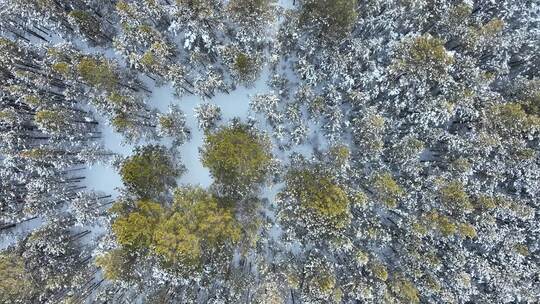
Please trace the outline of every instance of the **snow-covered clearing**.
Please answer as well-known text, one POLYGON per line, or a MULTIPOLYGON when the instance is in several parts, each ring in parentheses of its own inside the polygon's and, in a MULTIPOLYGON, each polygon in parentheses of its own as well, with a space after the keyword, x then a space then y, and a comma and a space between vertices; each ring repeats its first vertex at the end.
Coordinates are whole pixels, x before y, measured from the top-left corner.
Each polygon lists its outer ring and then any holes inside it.
MULTIPOLYGON (((254 118, 258 121, 257 126, 265 131, 271 132, 271 128, 265 123, 264 118, 252 112, 249 106, 250 96, 259 93, 266 93, 270 91, 266 82, 269 75, 269 70, 265 63, 260 76, 253 86, 248 88, 240 86, 228 94, 224 93, 216 94, 211 100, 206 100, 194 95, 176 96, 173 86, 167 83, 159 87, 154 82, 142 74, 138 75, 152 93, 146 100, 149 107, 155 108, 162 113, 167 113, 169 105, 178 105, 186 116, 186 121, 191 133, 191 139, 182 145, 179 149, 181 161, 187 170, 178 180, 178 185, 199 185, 207 188, 212 183, 212 179, 207 168, 203 167, 199 157, 199 150, 204 141, 204 135, 202 130, 198 128, 194 110, 197 105, 204 103, 212 103, 220 107, 222 116, 221 124, 227 124, 233 117, 245 122, 249 118, 254 118)), ((121 177, 112 162, 101 162, 89 166, 81 172, 82 179, 80 185, 86 187, 85 191, 99 191, 116 198, 120 194, 120 190, 123 186, 121 177)), ((150 144, 160 144, 172 149, 172 142, 170 138, 163 138, 158 141, 143 141, 136 144, 127 143, 122 135, 114 130, 107 119, 91 106, 88 108, 99 123, 103 144, 106 149, 123 157, 129 157, 136 146, 150 144)), ((38 228, 44 222, 40 217, 36 217, 3 232, 0 241, 0 249, 5 248, 31 231, 38 228)), ((88 54, 100 54, 112 60, 125 67, 124 59, 111 48, 92 47, 80 40, 73 40, 74 45, 88 54)), ((311 142, 291 148, 286 151, 280 151, 275 144, 273 150, 274 155, 285 163, 292 152, 296 152, 308 157, 312 154, 314 147, 311 142)), ((282 185, 269 185, 262 190, 261 198, 267 198, 271 204, 282 185)), ((284 9, 290 9, 294 7, 294 0, 277 0, 276 5, 284 9)), ((48 35, 48 44, 56 44, 66 42, 63 38, 57 35, 48 35)), ((317 142, 318 127, 311 128, 310 138, 317 142)), ((33 44, 41 44, 45 42, 32 37, 33 44)))
MULTIPOLYGON (((269 91, 265 81, 268 77, 268 72, 266 68, 252 88, 240 87, 228 94, 218 94, 210 100, 204 100, 199 97, 192 95, 179 97, 175 96, 173 87, 169 85, 157 87, 148 81, 149 89, 153 92, 147 102, 150 107, 156 108, 161 112, 166 112, 169 105, 178 105, 186 116, 187 124, 191 131, 192 138, 181 146, 179 151, 187 171, 178 181, 179 184, 190 184, 205 187, 209 186, 212 182, 208 169, 202 166, 199 157, 199 149, 202 145, 204 140, 204 133, 197 126, 197 121, 194 114, 194 108, 201 103, 213 103, 220 107, 222 112, 222 123, 226 123, 234 118, 240 118, 243 122, 251 115, 249 107, 249 96, 255 94, 269 91)), ((86 178, 83 183, 90 190, 95 190, 105 192, 114 196, 118 195, 118 188, 122 187, 122 182, 117 170, 110 164, 97 164, 88 168, 85 172, 86 178)), ((104 145, 106 149, 123 156, 130 156, 135 146, 124 141, 122 135, 114 131, 104 118, 95 113, 101 125, 104 145)), ((169 139, 165 138, 158 142, 170 148, 171 144, 169 139)), ((138 145, 148 144, 153 142, 142 142, 138 145)))
MULTIPOLYGON (((208 169, 202 166, 199 157, 199 149, 202 145, 204 140, 204 133, 197 126, 194 109, 199 104, 207 102, 215 104, 221 108, 223 124, 234 118, 240 118, 243 122, 251 115, 249 107, 249 96, 258 93, 264 93, 269 91, 266 81, 269 73, 266 66, 253 87, 248 88, 240 86, 228 94, 223 93, 217 94, 210 100, 202 100, 199 96, 191 95, 179 97, 175 96, 173 87, 169 84, 157 87, 153 81, 145 82, 152 93, 147 102, 150 107, 156 108, 162 113, 167 111, 169 105, 179 105, 181 109, 186 115, 187 125, 190 129, 192 137, 188 142, 184 143, 180 149, 180 154, 187 171, 178 181, 181 184, 199 185, 205 187, 209 186, 212 182, 208 169)), ((118 195, 118 188, 122 186, 121 178, 114 167, 104 164, 96 164, 87 169, 84 185, 91 189, 105 192, 114 196, 118 195)), ((115 132, 105 119, 96 112, 95 115, 100 122, 102 130, 104 144, 107 149, 124 156, 130 156, 135 146, 125 143, 121 134, 115 132)), ((285 9, 292 9, 294 0, 278 0, 277 5, 285 9)), ((311 146, 303 145, 298 147, 297 152, 307 156, 312 152, 311 146)), ((105 50, 105 54, 108 58, 117 56, 109 50, 105 50)), ((162 139, 160 143, 170 148, 169 139, 162 139)))

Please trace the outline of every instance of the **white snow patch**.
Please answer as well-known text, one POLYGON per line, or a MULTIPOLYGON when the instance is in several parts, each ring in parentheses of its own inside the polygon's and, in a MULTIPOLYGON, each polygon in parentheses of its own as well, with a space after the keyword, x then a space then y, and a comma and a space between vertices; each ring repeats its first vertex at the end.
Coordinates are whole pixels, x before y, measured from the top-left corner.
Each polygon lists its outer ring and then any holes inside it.
MULTIPOLYGON (((194 109, 197 105, 208 102, 220 106, 222 113, 222 124, 226 124, 235 117, 245 122, 250 115, 249 102, 249 95, 268 91, 265 81, 268 77, 268 70, 264 69, 254 86, 249 88, 239 87, 229 94, 221 93, 209 100, 204 100, 197 96, 192 95, 179 97, 175 95, 173 86, 169 84, 158 87, 151 81, 145 82, 152 93, 147 102, 149 107, 157 108, 162 113, 167 112, 169 105, 178 105, 186 116, 186 122, 191 131, 191 139, 178 148, 181 159, 187 170, 183 176, 178 179, 178 184, 189 184, 207 187, 211 185, 212 181, 209 170, 203 166, 200 160, 199 150, 204 142, 204 133, 197 126, 194 109)), ((116 170, 109 165, 93 165, 86 170, 86 179, 83 184, 89 188, 117 196, 119 188, 123 187, 121 178, 116 170)), ((123 139, 122 135, 115 131, 99 113, 95 113, 96 118, 99 122, 105 148, 113 152, 126 157, 132 154, 135 146, 127 143, 123 139)), ((142 142, 138 145, 158 143, 171 149, 171 139, 165 138, 157 142, 142 142)))
POLYGON ((117 197, 119 193, 118 189, 122 186, 122 181, 120 176, 116 169, 109 165, 105 164, 96 164, 89 167, 85 170, 85 175, 86 177, 81 184, 87 186, 87 190, 100 191, 113 196, 113 197, 117 197))
POLYGON ((0 250, 3 250, 12 245, 17 243, 18 241, 22 239, 31 232, 39 227, 44 222, 39 216, 37 218, 20 223, 19 223, 14 227, 3 230, 0 234, 0 250))
POLYGON ((282 7, 288 9, 293 9, 296 1, 290 0, 279 0, 277 4, 282 7))

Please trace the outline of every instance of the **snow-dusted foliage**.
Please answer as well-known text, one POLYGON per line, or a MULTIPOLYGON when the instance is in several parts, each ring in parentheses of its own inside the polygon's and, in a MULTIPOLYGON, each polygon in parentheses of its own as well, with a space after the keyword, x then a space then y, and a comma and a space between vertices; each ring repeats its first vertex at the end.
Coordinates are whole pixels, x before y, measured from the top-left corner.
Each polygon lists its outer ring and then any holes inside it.
POLYGON ((218 106, 208 103, 204 103, 206 104, 201 104, 197 106, 194 110, 196 119, 197 119, 199 128, 206 131, 215 128, 222 117, 221 110, 218 106))
POLYGON ((0 0, 0 303, 516 303, 539 303, 540 256, 540 5, 539 1, 439 0, 29 0, 0 0), (116 171, 117 185, 110 176, 87 176, 93 165, 116 171), (96 180, 109 184, 114 194, 92 188, 96 180), (199 186, 196 173, 208 176, 208 187, 199 186))

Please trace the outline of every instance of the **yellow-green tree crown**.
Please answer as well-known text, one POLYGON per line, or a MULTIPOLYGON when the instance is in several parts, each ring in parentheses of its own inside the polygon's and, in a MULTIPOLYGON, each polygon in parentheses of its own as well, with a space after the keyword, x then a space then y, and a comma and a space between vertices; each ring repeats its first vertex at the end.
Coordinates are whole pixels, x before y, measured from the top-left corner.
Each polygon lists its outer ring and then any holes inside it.
POLYGON ((299 202, 301 208, 327 223, 334 228, 344 228, 350 221, 349 200, 345 191, 338 185, 332 181, 329 177, 322 173, 315 172, 309 169, 293 169, 287 175, 287 190, 291 192, 299 202))
MULTIPOLYGON (((194 187, 176 188, 172 206, 164 207, 157 203, 145 200, 137 202, 134 210, 118 217, 111 226, 120 245, 133 252, 156 255, 162 258, 167 267, 179 269, 197 269, 205 260, 224 253, 238 242, 241 236, 241 229, 232 209, 224 204, 215 196, 202 188, 194 187)), ((121 275, 110 271, 111 265, 121 263, 126 258, 120 253, 115 253, 115 256, 107 255, 99 261, 112 278, 121 275)))
POLYGON ((201 160, 204 166, 208 168, 218 184, 235 185, 239 187, 244 187, 263 182, 267 174, 267 170, 271 160, 270 147, 268 141, 258 134, 255 133, 246 126, 238 124, 223 128, 213 133, 207 134, 204 146, 201 155, 201 160))
POLYGON ((202 262, 203 255, 208 256, 213 252, 220 250, 221 246, 235 244, 240 238, 241 233, 240 226, 230 208, 220 206, 218 199, 212 194, 200 188, 189 188, 178 188, 174 195, 174 200, 170 216, 158 225, 155 232, 155 252, 165 258, 168 263, 180 263, 185 265, 194 266, 202 262))
POLYGON ((134 193, 143 198, 153 197, 163 192, 172 186, 176 186, 175 178, 181 174, 181 170, 177 169, 172 160, 163 147, 157 146, 145 146, 136 150, 134 155, 122 163, 120 170, 120 174, 125 185, 134 193))
POLYGON ((26 301, 23 299, 30 300, 33 286, 30 276, 24 266, 24 259, 14 253, 4 252, 0 256, 0 303, 18 303, 15 301, 26 301))

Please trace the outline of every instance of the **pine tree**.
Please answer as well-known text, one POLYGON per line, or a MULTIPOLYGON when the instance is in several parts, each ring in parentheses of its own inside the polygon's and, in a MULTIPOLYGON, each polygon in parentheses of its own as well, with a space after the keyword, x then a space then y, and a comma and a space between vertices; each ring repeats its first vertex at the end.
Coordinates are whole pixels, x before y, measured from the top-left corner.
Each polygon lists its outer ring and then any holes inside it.
POLYGON ((320 32, 317 34, 324 37, 335 38, 340 38, 346 36, 350 31, 358 16, 357 10, 358 0, 338 0, 334 1, 328 0, 304 0, 301 4, 300 22, 303 26, 308 28, 313 26, 317 27, 320 32))
POLYGON ((163 136, 168 136, 174 139, 173 146, 179 146, 186 142, 190 140, 191 136, 191 132, 186 125, 186 118, 184 113, 176 106, 169 106, 169 112, 165 114, 159 115, 159 128, 158 132, 163 136))
POLYGON ((175 187, 176 183, 175 178, 179 177, 183 172, 183 168, 174 163, 172 159, 163 146, 151 146, 136 148, 134 155, 123 162, 120 167, 120 174, 124 183, 130 191, 142 198, 150 198, 155 197, 166 191, 171 187, 175 187))
POLYGON ((124 217, 120 217, 113 222, 112 229, 118 241, 118 243, 132 251, 143 250, 148 250, 153 243, 154 245, 154 231, 165 215, 165 211, 162 206, 158 203, 146 200, 136 202, 135 209, 124 217))
POLYGON ((29 274, 25 268, 23 258, 14 252, 5 251, 0 254, 0 276, 2 279, 0 285, 0 301, 3 303, 25 303, 32 300, 34 298, 35 288, 34 284, 29 274))
POLYGON ((241 236, 241 231, 232 211, 222 203, 213 195, 200 188, 179 188, 175 191, 172 212, 169 217, 158 225, 154 233, 155 245, 154 249, 157 254, 163 257, 168 265, 186 270, 193 269, 199 269, 204 261, 212 260, 212 255, 220 255, 227 248, 239 241, 241 236))
POLYGON ((255 130, 250 129, 247 125, 237 124, 233 124, 227 127, 223 127, 211 133, 208 133, 205 139, 205 143, 201 151, 201 160, 204 166, 209 168, 210 172, 215 179, 216 183, 224 187, 224 191, 230 194, 238 195, 253 186, 259 185, 264 182, 267 176, 267 170, 271 162, 272 156, 269 150, 269 144, 266 138, 255 130))
POLYGON ((217 127, 218 122, 220 121, 222 116, 221 109, 217 106, 213 104, 207 103, 203 103, 194 108, 195 116, 197 118, 198 124, 198 128, 206 132, 212 130, 217 127))

